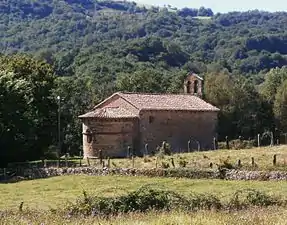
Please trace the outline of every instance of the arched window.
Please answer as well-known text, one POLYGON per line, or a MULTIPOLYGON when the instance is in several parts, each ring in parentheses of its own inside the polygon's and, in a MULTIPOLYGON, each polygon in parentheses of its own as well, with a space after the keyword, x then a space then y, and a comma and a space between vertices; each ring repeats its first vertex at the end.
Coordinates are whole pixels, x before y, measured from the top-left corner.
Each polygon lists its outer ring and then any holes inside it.
POLYGON ((195 80, 194 83, 194 94, 197 94, 198 92, 198 88, 199 84, 198 80, 195 80))
POLYGON ((186 89, 187 93, 189 93, 190 95, 191 91, 190 89, 191 83, 189 80, 186 85, 186 89))

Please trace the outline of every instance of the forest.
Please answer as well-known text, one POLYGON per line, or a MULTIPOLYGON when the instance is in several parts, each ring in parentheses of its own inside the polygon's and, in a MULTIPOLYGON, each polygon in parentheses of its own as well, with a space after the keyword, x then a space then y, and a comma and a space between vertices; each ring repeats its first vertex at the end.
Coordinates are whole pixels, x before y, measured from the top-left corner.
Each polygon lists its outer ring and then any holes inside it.
POLYGON ((218 126, 218 139, 223 141, 227 135, 231 139, 236 139, 240 136, 245 139, 254 139, 258 134, 271 131, 278 135, 287 133, 287 12, 272 13, 261 11, 235 12, 214 14, 212 9, 201 7, 201 9, 145 6, 126 1, 66 0, 5 0, 0 2, 0 153, 1 163, 39 159, 43 157, 52 157, 57 147, 57 119, 59 107, 61 114, 61 152, 78 155, 82 144, 81 124, 77 116, 88 111, 96 104, 116 91, 126 91, 172 93, 182 93, 182 82, 187 73, 192 71, 205 78, 204 98, 221 109, 218 126), (57 96, 61 97, 59 103, 57 96))

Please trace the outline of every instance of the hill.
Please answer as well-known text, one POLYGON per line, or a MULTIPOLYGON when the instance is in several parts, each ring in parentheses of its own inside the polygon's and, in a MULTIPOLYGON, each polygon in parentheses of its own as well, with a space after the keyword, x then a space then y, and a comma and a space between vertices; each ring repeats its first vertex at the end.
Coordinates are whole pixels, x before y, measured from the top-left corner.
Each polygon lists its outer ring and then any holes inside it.
MULTIPOLYGON (((170 7, 149 7, 126 1, 66 0, 8 0, 0 3, 0 54, 0 69, 4 71, 0 78, 1 91, 5 90, 0 96, 1 107, 8 110, 0 110, 0 132, 4 136, 0 141, 9 153, 12 144, 22 146, 24 142, 29 148, 40 148, 44 143, 42 139, 34 140, 39 131, 43 131, 42 137, 51 137, 53 144, 57 143, 58 138, 55 131, 44 133, 49 130, 41 128, 45 125, 37 116, 40 111, 45 115, 52 130, 57 127, 57 101, 49 106, 41 103, 42 96, 54 102, 58 94, 62 97, 61 108, 61 120, 63 151, 78 154, 81 147, 81 126, 77 116, 87 111, 100 101, 116 91, 159 92, 168 92, 177 93, 182 91, 182 83, 186 73, 192 71, 198 73, 205 78, 205 99, 221 109, 218 126, 218 138, 223 141, 227 135, 231 139, 255 139, 258 133, 273 131, 277 139, 287 131, 287 111, 284 106, 287 92, 286 74, 287 56, 287 12, 272 13, 258 11, 219 13, 214 15, 211 9, 202 7, 198 9, 186 8, 178 9, 170 7), (50 64, 49 74, 56 74, 55 83, 46 83, 47 92, 40 92, 41 88, 33 84, 33 73, 38 74, 41 81, 44 67, 32 60, 15 57, 15 53, 24 53, 50 64), (11 92, 8 80, 12 79, 16 86, 28 77, 30 79, 21 95, 15 90, 15 101, 10 97, 11 92), (17 98, 23 100, 21 115, 27 119, 27 125, 23 125, 17 98), (11 127, 15 128, 11 136, 8 131, 11 127), (30 138, 27 138, 27 128, 30 129, 30 138), (31 66, 28 70, 25 66, 26 62, 31 66), (36 129, 31 129, 31 124, 35 125, 36 129), (7 70, 15 72, 12 76, 7 70), (10 113, 15 111, 15 117, 10 113), (31 98, 27 99, 28 93, 31 98), (29 144, 25 142, 31 140, 29 144)), ((51 145, 51 141, 47 139, 45 145, 51 145)), ((39 158, 35 156, 28 158, 33 159, 39 158)), ((23 156, 27 155, 23 148, 23 156)), ((19 147, 14 147, 15 153, 19 147)), ((46 146, 43 151, 48 151, 46 146)))
POLYGON ((192 68, 198 72, 205 72, 209 64, 215 64, 222 68, 227 68, 230 72, 247 73, 257 73, 277 66, 281 67, 286 64, 287 45, 286 26, 287 13, 283 12, 273 13, 255 11, 245 12, 236 12, 213 15, 212 9, 193 9, 185 8, 171 11, 170 8, 162 8, 139 6, 134 2, 118 1, 70 0, 55 1, 51 0, 36 1, 28 0, 9 0, 8 3, 0 3, 0 30, 1 36, 0 51, 4 53, 22 52, 37 53, 48 59, 55 58, 59 59, 64 65, 62 69, 58 71, 60 75, 72 74, 71 66, 75 74, 85 74, 90 75, 99 70, 98 65, 105 64, 104 71, 112 73, 125 69, 136 70, 133 66, 142 62, 166 69, 187 66, 192 63, 192 68), (198 16, 204 16, 213 17, 209 20, 197 20, 198 16), (131 64, 126 69, 124 64, 131 64), (112 62, 106 63, 112 58, 112 62))

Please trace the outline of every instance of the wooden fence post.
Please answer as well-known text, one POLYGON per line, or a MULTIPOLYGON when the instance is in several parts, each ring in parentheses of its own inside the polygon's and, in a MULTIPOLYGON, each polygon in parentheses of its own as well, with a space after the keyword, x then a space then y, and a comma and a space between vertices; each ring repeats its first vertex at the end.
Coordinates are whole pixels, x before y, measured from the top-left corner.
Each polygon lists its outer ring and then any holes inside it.
POLYGON ((103 161, 103 157, 102 150, 99 150, 99 155, 100 163, 101 165, 103 161))
POLYGON ((213 144, 214 150, 217 150, 216 137, 214 137, 213 140, 213 144))
POLYGON ((82 165, 81 161, 82 159, 82 154, 81 150, 79 154, 80 156, 80 168, 82 165))
POLYGON ((257 146, 260 147, 260 134, 258 134, 257 137, 257 146))
POLYGON ((277 162, 277 157, 276 153, 273 157, 273 166, 276 166, 277 162))
POLYGON ((4 179, 6 182, 7 177, 7 173, 6 168, 3 169, 4 175, 4 179))
POLYGON ((274 136, 272 131, 271 133, 271 139, 270 146, 274 146, 274 136))
POLYGON ((148 155, 148 144, 145 144, 145 155, 148 155))
POLYGON ((255 160, 253 156, 251 159, 252 163, 251 161, 252 164, 252 167, 255 167, 255 160))
POLYGON ((228 136, 225 137, 226 143, 226 149, 230 150, 229 149, 230 147, 229 144, 229 140, 228 136))
POLYGON ((174 158, 171 158, 171 162, 174 169, 175 167, 174 158))
POLYGON ((68 157, 66 153, 65 156, 65 166, 68 167, 68 157))
POLYGON ((241 161, 239 158, 238 163, 238 167, 240 168, 242 166, 241 161))
POLYGON ((159 166, 157 165, 158 163, 158 157, 156 157, 156 168, 159 166))
POLYGON ((108 168, 110 168, 110 158, 108 156, 108 168))
POLYGON ((127 153, 127 157, 130 158, 131 158, 131 147, 129 145, 127 150, 128 152, 127 153))

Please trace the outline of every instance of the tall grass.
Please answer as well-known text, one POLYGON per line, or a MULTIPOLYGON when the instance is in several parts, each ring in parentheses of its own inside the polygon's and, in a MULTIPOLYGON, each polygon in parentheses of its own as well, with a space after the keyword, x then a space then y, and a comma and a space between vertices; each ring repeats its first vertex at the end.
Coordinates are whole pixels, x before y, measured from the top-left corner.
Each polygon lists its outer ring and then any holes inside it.
POLYGON ((287 220, 287 210, 280 207, 271 207, 267 208, 254 208, 246 210, 234 211, 229 212, 225 211, 206 211, 188 212, 184 211, 160 212, 136 213, 132 213, 124 215, 119 215, 107 218, 94 216, 84 217, 68 217, 58 213, 56 214, 43 211, 31 211, 27 210, 21 213, 13 211, 5 212, 0 215, 0 224, 11 225, 25 225, 29 224, 34 225, 34 224, 49 225, 67 224, 74 225, 135 225, 133 224, 142 225, 200 225, 227 225, 261 225, 265 224, 272 225, 285 225, 287 220))

